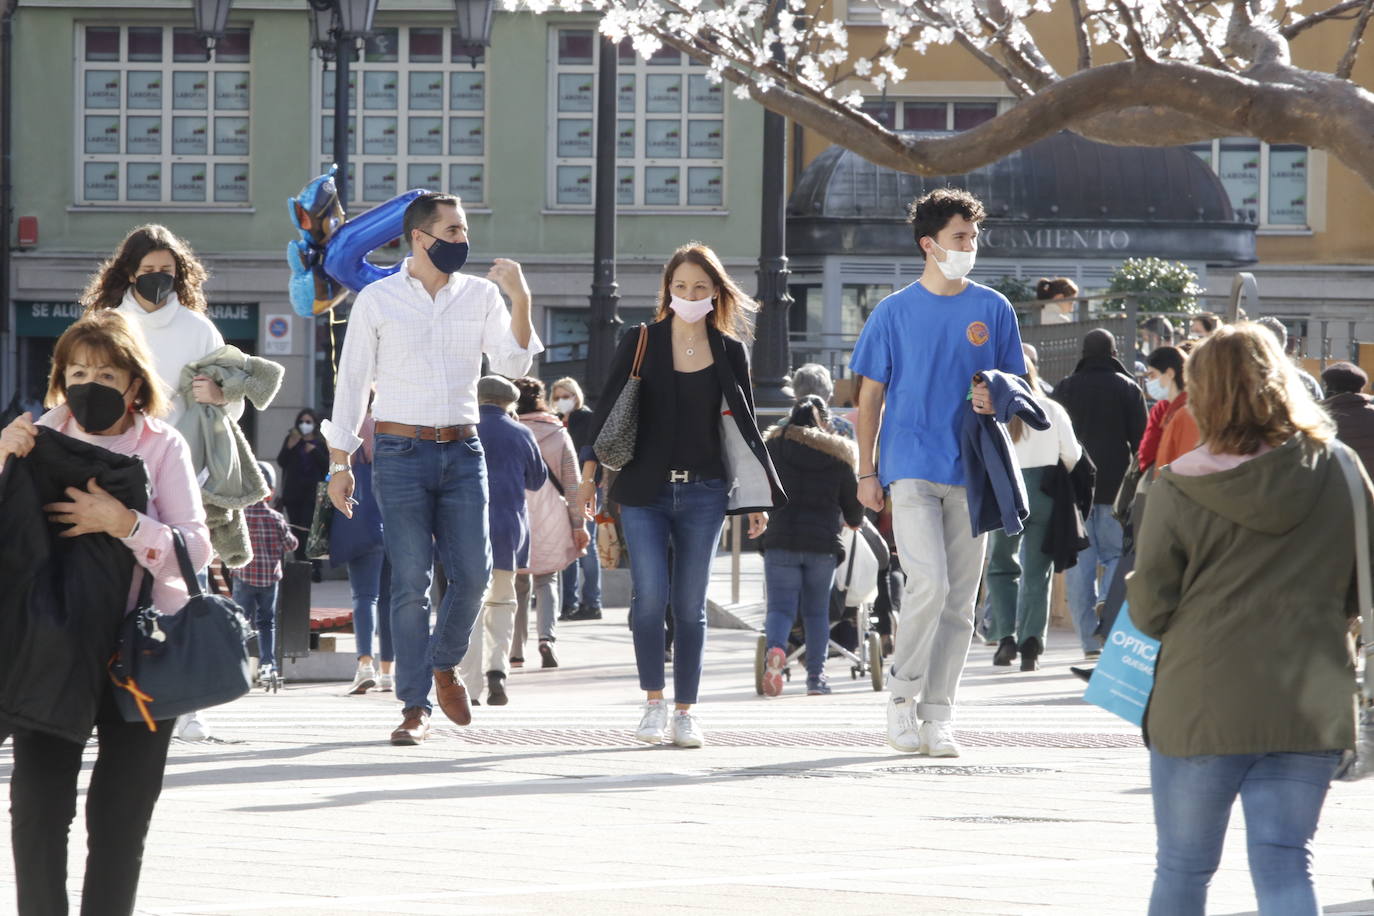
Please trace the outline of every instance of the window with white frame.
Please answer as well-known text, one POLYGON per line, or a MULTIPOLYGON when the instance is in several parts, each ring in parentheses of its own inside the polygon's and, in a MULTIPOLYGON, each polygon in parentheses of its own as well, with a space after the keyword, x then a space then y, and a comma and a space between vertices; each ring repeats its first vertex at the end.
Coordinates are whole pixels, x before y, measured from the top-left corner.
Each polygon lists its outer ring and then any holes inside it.
POLYGON ((1192 151, 1217 173, 1229 196, 1238 220, 1257 224, 1262 229, 1282 230, 1287 229, 1305 230, 1308 225, 1309 166, 1310 150, 1304 146, 1288 144, 1268 144, 1252 138, 1222 138, 1188 146, 1192 151))
MULTIPOLYGON (((366 41, 361 60, 351 64, 349 95, 349 203, 367 205, 386 201, 407 188, 422 188, 456 194, 469 206, 485 202, 485 147, 486 65, 482 50, 465 44, 447 27, 380 27, 366 41), (358 140, 359 117, 361 121, 361 149, 358 140)), ((334 149, 335 75, 332 70, 322 75, 318 123, 322 173, 329 168, 334 149)))
POLYGON ((77 124, 76 203, 90 205, 247 206, 249 201, 251 30, 233 27, 218 41, 211 60, 191 29, 149 25, 84 25, 78 27, 77 80, 81 93, 76 110, 77 124))
POLYGON ((994 100, 963 100, 955 101, 920 99, 882 99, 866 99, 861 110, 889 130, 938 132, 945 131, 963 131, 977 126, 996 117, 999 112, 999 103, 994 100))
MULTIPOLYGON (((693 63, 673 48, 664 47, 646 62, 625 42, 620 45, 618 58, 617 203, 624 208, 659 208, 720 209, 724 207, 725 87, 708 81, 705 67, 693 63)), ((593 204, 595 144, 595 84, 600 40, 594 28, 555 27, 551 29, 550 122, 556 125, 550 136, 549 202, 556 208, 590 208, 593 204)))

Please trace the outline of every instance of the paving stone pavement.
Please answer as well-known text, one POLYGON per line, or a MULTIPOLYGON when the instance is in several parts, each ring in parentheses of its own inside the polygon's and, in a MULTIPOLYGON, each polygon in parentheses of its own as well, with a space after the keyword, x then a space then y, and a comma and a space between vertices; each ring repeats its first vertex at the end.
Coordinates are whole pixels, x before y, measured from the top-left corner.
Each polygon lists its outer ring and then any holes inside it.
MULTIPOLYGON (((1039 673, 992 668, 989 648, 973 646, 957 719, 964 756, 943 761, 895 754, 882 743, 883 697, 831 659, 832 697, 806 697, 799 676, 777 700, 753 692, 754 633, 718 629, 710 636, 700 712, 709 743, 702 750, 637 746, 631 739, 639 701, 624 610, 608 610, 604 621, 562 624, 558 646, 563 668, 513 672, 507 708, 478 707, 470 729, 442 723, 421 748, 393 748, 385 741, 400 712, 391 694, 341 697, 342 685, 291 685, 275 696, 258 692, 209 714, 217 741, 198 745, 175 742, 148 843, 138 912, 160 916, 203 914, 638 914, 646 912, 797 914, 1143 914, 1151 881, 1153 837, 1145 753, 1135 728, 1079 701, 1080 685, 1066 673, 1073 651, 1052 646, 1039 673)), ((1333 788, 1318 838, 1316 868, 1326 913, 1374 913, 1374 783, 1333 788)), ((1237 809, 1208 912, 1248 914, 1255 906, 1246 868, 1242 819, 1237 809)), ((85 838, 80 816, 71 831, 72 898, 77 900, 85 838)), ((13 905, 13 865, 0 860, 0 913, 13 905)), ((0 749, 0 779, 9 780, 9 746, 0 749)), ((1070 634, 1055 632, 1050 643, 1073 645, 1070 634)))

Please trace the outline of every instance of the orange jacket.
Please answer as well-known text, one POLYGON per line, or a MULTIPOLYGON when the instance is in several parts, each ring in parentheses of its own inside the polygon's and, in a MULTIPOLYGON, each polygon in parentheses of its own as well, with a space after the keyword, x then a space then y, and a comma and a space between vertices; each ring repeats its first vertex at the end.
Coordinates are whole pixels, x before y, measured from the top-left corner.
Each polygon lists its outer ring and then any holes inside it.
POLYGON ((1163 421, 1163 426, 1155 459, 1156 477, 1160 468, 1200 445, 1200 435, 1194 418, 1187 406, 1187 395, 1185 391, 1172 401, 1163 421))

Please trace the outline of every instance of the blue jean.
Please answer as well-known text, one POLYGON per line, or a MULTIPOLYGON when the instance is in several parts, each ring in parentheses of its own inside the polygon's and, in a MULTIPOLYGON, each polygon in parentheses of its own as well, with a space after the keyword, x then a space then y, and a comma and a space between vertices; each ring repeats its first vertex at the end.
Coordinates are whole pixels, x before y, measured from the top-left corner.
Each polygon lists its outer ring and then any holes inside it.
POLYGON ((1245 819, 1250 869, 1261 916, 1318 916, 1320 911, 1312 881, 1312 843, 1328 788, 1340 759, 1340 752, 1248 754, 1170 757, 1151 751, 1151 782, 1158 841, 1156 876, 1149 908, 1149 916, 1203 916, 1209 883, 1219 863, 1229 817, 1236 795, 1240 795, 1245 819))
POLYGON ((383 569, 387 562, 384 547, 379 547, 346 562, 353 603, 353 626, 358 658, 372 657, 374 628, 380 645, 380 653, 383 661, 393 661, 392 640, 389 599, 381 602, 383 569))
POLYGON ((443 443, 379 434, 374 447, 374 490, 383 520, 387 556, 391 569, 391 605, 396 667, 395 692, 405 708, 418 707, 431 711, 430 693, 434 671, 458 666, 465 654, 492 567, 488 522, 486 470, 482 445, 476 436, 457 442, 443 443), (436 546, 448 583, 431 632, 429 596, 436 546))
POLYGON ((704 658, 706 630, 706 594, 711 569, 728 502, 728 485, 723 479, 687 483, 664 483, 655 501, 647 506, 621 506, 621 523, 630 557, 632 581, 631 623, 641 690, 658 692, 665 688, 665 615, 670 596, 675 622, 674 651, 674 702, 681 704, 696 704, 704 658), (673 547, 671 569, 669 562, 669 546, 673 547))
POLYGON ((786 648, 789 634, 800 611, 804 628, 808 679, 816 679, 822 674, 828 653, 830 596, 837 564, 837 557, 834 553, 803 552, 773 548, 764 552, 764 564, 767 604, 765 631, 767 649, 786 648))
POLYGON ((1065 572, 1070 614, 1084 651, 1099 650, 1101 645, 1095 634, 1097 627, 1096 604, 1106 596, 1106 592, 1122 554, 1123 531, 1121 525, 1112 515, 1112 505, 1094 503, 1086 524, 1089 546, 1079 552, 1076 565, 1065 572), (1100 565, 1103 571, 1099 580, 1098 571, 1100 565))
POLYGON ((263 587, 249 585, 238 578, 233 578, 232 595, 234 602, 240 606, 248 620, 256 627, 259 643, 259 659, 262 664, 272 664, 280 670, 280 660, 277 656, 275 635, 277 626, 276 611, 278 585, 263 587))
MULTIPOLYGON (((601 571, 597 545, 598 535, 596 521, 587 521, 586 526, 590 539, 586 554, 574 560, 562 573, 562 613, 567 614, 578 609, 577 593, 578 587, 578 573, 580 568, 582 575, 582 604, 589 608, 600 609, 602 600, 601 593, 601 571)), ((602 492, 597 489, 597 510, 601 508, 602 492)))

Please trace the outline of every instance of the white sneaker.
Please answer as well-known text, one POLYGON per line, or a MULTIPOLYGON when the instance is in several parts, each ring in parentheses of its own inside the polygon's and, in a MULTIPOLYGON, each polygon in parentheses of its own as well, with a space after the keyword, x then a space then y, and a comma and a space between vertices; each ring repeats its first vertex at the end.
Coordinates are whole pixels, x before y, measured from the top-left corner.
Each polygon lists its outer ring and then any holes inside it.
POLYGON ((922 753, 923 745, 917 730, 915 714, 915 704, 912 700, 894 696, 887 705, 887 740, 889 745, 901 753, 922 753))
POLYGON ((207 724, 201 718, 201 712, 194 712, 177 717, 174 734, 186 742, 198 742, 207 740, 210 736, 210 731, 207 724))
POLYGON ((377 685, 377 689, 382 692, 393 692, 393 677, 391 673, 384 672, 380 674, 377 685))
POLYGON ((636 740, 650 744, 661 744, 664 738, 667 722, 668 706, 664 699, 646 701, 643 714, 635 736, 636 740))
POLYGON ((673 742, 676 746, 686 748, 701 748, 704 743, 704 737, 696 718, 689 710, 677 710, 673 717, 673 742))
POLYGON ((347 691, 347 695, 357 695, 364 694, 377 684, 375 668, 372 664, 359 665, 354 680, 347 691))
POLYGON ((960 749, 954 739, 953 734, 952 721, 928 721, 921 724, 919 734, 923 752, 932 757, 960 757, 960 749))

